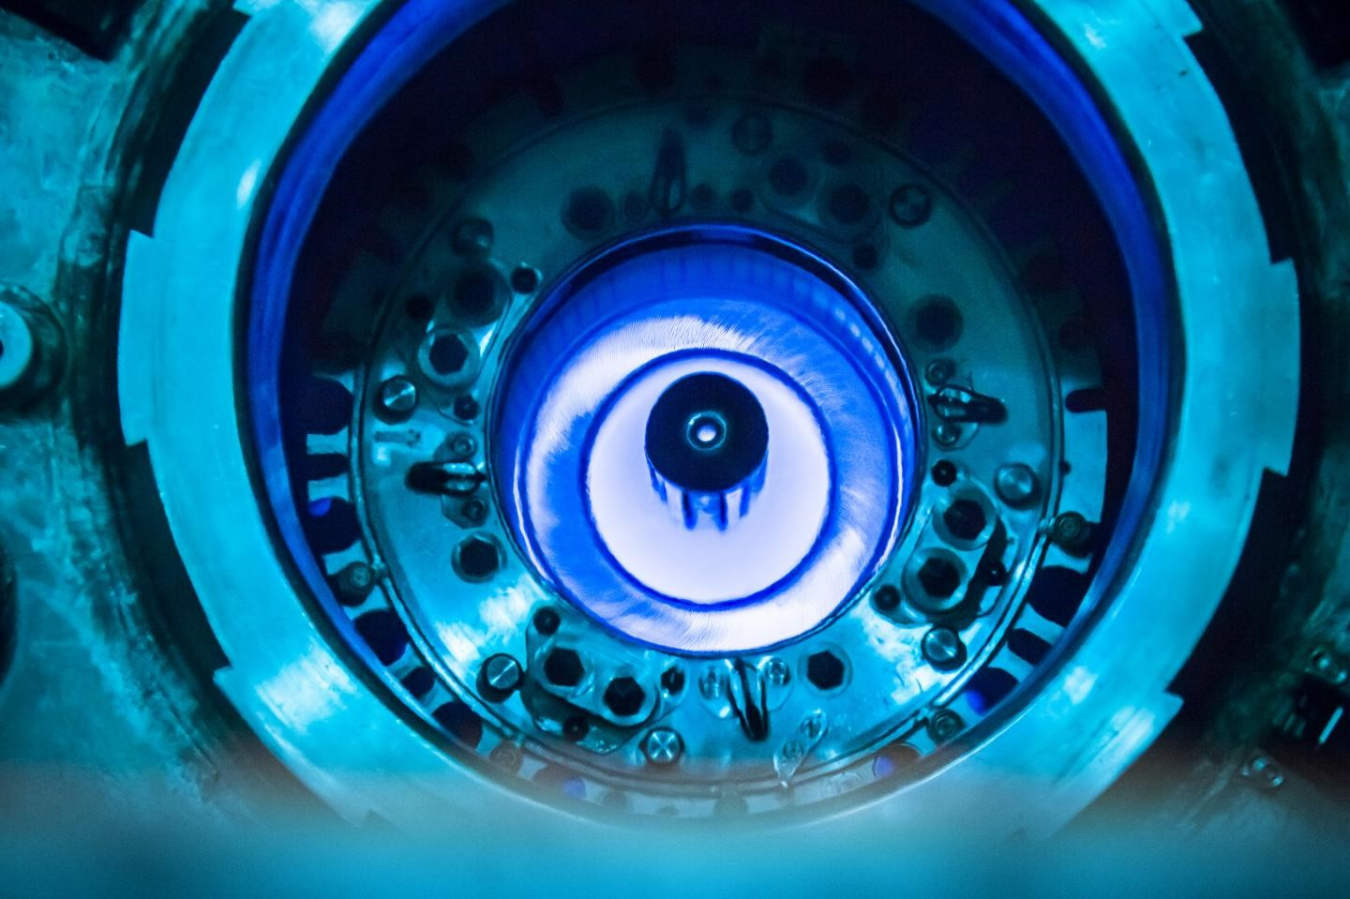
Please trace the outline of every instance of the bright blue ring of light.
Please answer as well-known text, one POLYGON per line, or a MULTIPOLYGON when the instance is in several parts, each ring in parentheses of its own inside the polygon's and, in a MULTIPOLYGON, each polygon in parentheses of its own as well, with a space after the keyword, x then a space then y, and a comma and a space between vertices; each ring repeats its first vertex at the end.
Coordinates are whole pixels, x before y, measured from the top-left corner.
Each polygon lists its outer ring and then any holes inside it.
MULTIPOLYGON (((250 422, 262 490, 275 517, 275 526, 301 576, 354 649, 376 668, 380 666, 341 610, 306 540, 291 486, 279 408, 280 367, 294 267, 326 186, 342 157, 376 112, 443 47, 507 0, 408 0, 383 23, 298 128, 259 228, 253 269, 240 282, 252 285, 241 366, 246 375, 244 415, 250 422)), ((1175 405, 1169 389, 1172 373, 1173 284, 1169 265, 1136 173, 1091 91, 1022 10, 1018 0, 909 0, 958 32, 1040 106, 1076 158, 1109 218, 1131 279, 1136 317, 1139 374, 1139 424, 1134 469, 1112 539, 1087 600, 1095 605, 1116 578, 1151 499, 1175 405)))

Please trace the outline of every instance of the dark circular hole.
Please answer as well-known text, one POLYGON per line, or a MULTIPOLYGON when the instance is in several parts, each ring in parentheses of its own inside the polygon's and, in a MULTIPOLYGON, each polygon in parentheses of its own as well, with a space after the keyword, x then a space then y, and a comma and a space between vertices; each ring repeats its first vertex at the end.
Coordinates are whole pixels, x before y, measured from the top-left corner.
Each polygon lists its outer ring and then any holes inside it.
POLYGON ((929 595, 936 598, 946 598, 952 596, 960 586, 961 582, 960 572, 954 563, 944 558, 934 557, 925 560, 918 572, 917 577, 920 584, 929 595))
POLYGON ((481 740, 482 732, 482 721, 464 702, 452 701, 442 705, 433 712, 434 719, 448 732, 469 746, 476 747, 481 740))
POLYGON ((454 560, 456 569, 466 580, 481 581, 490 578, 501 566, 502 560, 500 548, 493 539, 475 535, 465 538, 457 547, 454 560))
POLYGON ((578 742, 583 739, 589 733, 590 725, 586 718, 579 716, 571 716, 564 721, 563 728, 563 734, 565 738, 572 742, 578 742))
POLYGON ((629 717, 639 712, 645 700, 645 692, 633 677, 620 677, 611 681, 607 687, 603 696, 604 703, 617 717, 629 717))
POLYGON ((828 203, 828 211, 831 217, 842 225, 853 226, 862 222, 868 214, 871 200, 867 193, 858 185, 849 183, 841 186, 831 192, 828 203))
POLYGON ((514 270, 511 276, 511 286, 514 292, 522 294, 530 294, 536 290, 539 284, 540 276, 534 269, 528 266, 520 266, 514 270))
POLYGON ((957 475, 957 469, 954 463, 947 460, 942 460, 935 464, 932 469, 931 474, 933 481, 939 486, 945 487, 950 485, 955 482, 957 475))
POLYGON ((356 619, 354 625, 361 638, 383 665, 391 665, 402 656, 409 642, 408 634, 402 622, 394 611, 385 609, 365 613, 356 619))
POLYGON ((593 237, 608 231, 612 226, 615 214, 613 202, 607 193, 598 187, 586 187, 573 192, 566 205, 564 216, 568 228, 576 235, 582 237, 593 237))
POLYGON ((663 689, 672 694, 678 694, 683 690, 685 683, 685 676, 683 671, 678 668, 670 668, 663 673, 661 679, 661 684, 663 689))
POLYGON ((569 688, 577 686, 581 681, 584 675, 584 667, 578 653, 574 650, 563 648, 554 648, 544 662, 544 673, 549 682, 557 686, 569 688))
POLYGON ((458 420, 467 422, 474 420, 478 415, 480 411, 480 404, 471 396, 467 395, 463 395, 456 398, 453 404, 453 414, 458 420))
POLYGON ((435 372, 442 376, 452 376, 462 371, 470 356, 468 349, 458 335, 451 333, 437 336, 433 341, 428 353, 428 360, 435 372))
POLYGON ((542 634, 546 636, 554 634, 560 626, 560 617, 556 611, 550 608, 541 608, 533 616, 534 627, 542 634))
POLYGON ((920 338, 935 348, 942 349, 950 347, 959 340, 963 327, 963 320, 960 310, 952 300, 944 297, 933 297, 924 302, 917 312, 915 318, 915 327, 920 338))
POLYGON ((310 378, 304 391, 303 416, 304 429, 309 433, 336 434, 351 424, 354 400, 347 388, 338 382, 322 378, 310 378))
POLYGON ((969 499, 957 499, 943 513, 943 521, 951 535, 960 540, 969 541, 978 538, 987 525, 987 517, 979 503, 969 499))
POLYGON ((785 197, 795 197, 800 195, 806 188, 809 182, 809 174, 803 163, 797 159, 789 157, 777 161, 770 169, 768 178, 770 186, 775 193, 785 197))
POLYGON ((878 609, 888 612, 896 610, 899 606, 901 601, 901 595, 899 590, 895 586, 889 585, 884 585, 875 592, 874 601, 878 609))
POLYGON ((414 669, 401 679, 402 686, 414 696, 420 698, 430 691, 436 681, 430 668, 420 667, 414 669))
POLYGON ((843 682, 845 675, 845 667, 843 662, 831 652, 826 651, 811 655, 807 661, 807 679, 820 690, 831 690, 839 687, 843 682))

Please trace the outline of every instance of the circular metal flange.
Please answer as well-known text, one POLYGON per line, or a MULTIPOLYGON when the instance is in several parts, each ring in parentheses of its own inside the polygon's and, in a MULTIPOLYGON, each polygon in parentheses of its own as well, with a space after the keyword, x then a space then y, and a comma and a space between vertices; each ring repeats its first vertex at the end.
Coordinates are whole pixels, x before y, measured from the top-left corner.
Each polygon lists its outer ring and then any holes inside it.
MULTIPOLYGON (((1173 441, 1162 481, 1133 498, 1124 518, 1141 526, 1135 539, 1112 548, 1113 571, 1130 562, 1130 575, 1098 583, 1089 606, 1111 612, 1089 617, 1069 662, 1052 669, 1014 721, 984 738, 962 764, 877 807, 890 820, 913 820, 919 809, 989 806, 989 790, 1012 792, 1015 820, 993 815, 999 826, 1052 825, 1086 803, 1150 742, 1173 708, 1165 687, 1212 613, 1238 556, 1261 472, 1285 464, 1296 396, 1296 360, 1269 347, 1296 347, 1296 305, 1291 276, 1268 265, 1258 211, 1223 113, 1181 39, 1197 27, 1183 4, 1160 0, 1113 11, 1114 3, 1037 3, 1045 25, 1112 107, 1108 120, 1078 78, 1015 8, 996 2, 952 3, 920 3, 950 23, 1045 106, 1105 199, 1134 272, 1136 293, 1165 319, 1169 293, 1179 309, 1175 339, 1186 365, 1172 377, 1159 366, 1173 356, 1154 334, 1141 334, 1147 377, 1175 383, 1176 402, 1143 455, 1160 458, 1163 434, 1173 441), (1158 237, 1138 224, 1149 220, 1116 140, 1131 144, 1173 242, 1170 278, 1135 255, 1158 237), (1254 319, 1289 327, 1288 341, 1260 338, 1246 325, 1254 319), (1228 284, 1223 317, 1209 314, 1213 283, 1228 284), (993 774, 1011 772, 1038 784, 1036 797, 993 774), (1224 362, 1237 354, 1261 363, 1234 369, 1224 362), (1196 545, 1207 547, 1205 571, 1193 566, 1196 545), (1039 789, 1043 775, 1057 783, 1053 796, 1039 789)), ((344 658, 317 633, 275 553, 252 487, 248 454, 236 431, 235 320, 237 266, 260 185, 330 61, 365 7, 351 3, 264 6, 244 29, 190 131, 158 210, 165 237, 133 241, 127 276, 127 320, 138 325, 123 332, 122 396, 127 437, 147 440, 179 548, 231 665, 220 681, 247 720, 321 795, 353 814, 374 808, 404 820, 426 811, 422 796, 466 807, 500 794, 450 760, 346 671, 344 658), (256 63, 277 70, 276 40, 287 42, 284 77, 260 80, 240 76, 256 63), (326 772, 352 769, 388 772, 380 781, 340 782, 326 772), (194 296, 194 316, 172 315, 174 301, 194 296)), ((398 47, 411 65, 381 70, 359 58, 336 91, 348 113, 371 109, 404 76, 490 5, 466 4, 434 11, 414 1, 398 11, 368 49, 377 56, 398 47)), ((296 152, 315 183, 331 172, 339 148, 302 143, 296 152)), ((301 231, 309 212, 298 209, 282 233, 301 231)), ((916 203, 899 203, 900 222, 914 219, 916 203)))

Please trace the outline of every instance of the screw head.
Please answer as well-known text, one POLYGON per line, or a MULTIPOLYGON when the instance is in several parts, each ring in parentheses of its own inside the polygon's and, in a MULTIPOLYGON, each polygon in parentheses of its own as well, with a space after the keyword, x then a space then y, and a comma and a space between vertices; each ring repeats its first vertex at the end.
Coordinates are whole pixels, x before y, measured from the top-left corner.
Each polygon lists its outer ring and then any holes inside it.
POLYGON ((659 728, 649 732, 642 742, 642 750, 649 763, 659 766, 669 766, 675 764, 681 756, 683 751, 683 745, 682 738, 674 730, 659 728))
POLYGON ((893 612, 899 607, 901 600, 901 593, 894 585, 884 585, 877 590, 874 595, 874 602, 877 608, 884 612, 893 612))
POLYGON ((896 188, 892 193, 890 200, 890 214, 894 222, 899 226, 906 229, 919 227, 930 219, 933 209, 933 197, 927 190, 919 185, 907 184, 896 188))
POLYGON ((1040 482, 1035 472, 1027 465, 1018 463, 1005 465, 998 470, 995 480, 995 489, 1000 498, 1011 507, 1023 508, 1034 503, 1040 497, 1040 482))
POLYGON ((520 685, 523 679, 523 672, 518 661, 506 654, 497 654, 487 658, 480 669, 479 680, 479 692, 491 702, 501 702, 512 694, 520 685))
POLYGON ((818 740, 825 732, 827 723, 825 713, 818 711, 811 714, 803 720, 799 728, 800 733, 812 741, 818 740))
POLYGON ((359 606, 373 590, 375 579, 374 572, 370 565, 363 562, 352 562, 339 571, 336 577, 336 587, 339 603, 349 606, 359 606))
POLYGON ((921 647, 925 660, 935 669, 945 672, 957 670, 966 662, 967 650, 959 635, 949 628, 934 628, 924 636, 921 647))
POLYGON ((702 674, 699 681, 700 692, 706 699, 715 699, 721 696, 723 691, 723 680, 720 672, 714 667, 709 667, 702 674))
POLYGON ((949 486, 955 482, 957 478, 958 472, 955 464, 946 459, 934 464, 931 474, 933 481, 939 486, 945 487, 949 486))
POLYGON ((477 524, 482 522, 486 519, 488 511, 488 506, 482 499, 473 498, 464 502, 461 508, 461 513, 467 521, 477 524))
POLYGON ((950 423, 943 423, 935 430, 934 437, 936 443, 940 446, 947 448, 955 446, 959 441, 962 435, 960 427, 950 423))
POLYGON ((1052 525, 1050 537, 1053 542, 1070 554, 1082 556, 1090 552, 1093 536, 1093 527, 1082 514, 1074 512, 1066 512, 1057 516, 1052 525))
POLYGON ((406 376, 396 376, 388 379, 380 385, 378 396, 379 409, 390 418, 403 418, 409 415, 416 409, 418 402, 418 391, 416 385, 406 376))
POLYGON ((458 459, 466 459, 474 453, 477 447, 476 442, 469 434, 459 434, 452 439, 450 445, 450 452, 458 459))
POLYGON ((789 682, 791 675, 790 667, 782 658, 774 657, 767 661, 764 671, 767 682, 774 686, 784 686, 789 682))
POLYGON ((944 709, 935 712, 928 722, 928 729, 931 737, 939 744, 946 743, 958 734, 965 725, 959 715, 949 710, 944 709))
POLYGON ((937 386, 945 384, 955 375, 955 364, 949 359, 939 359, 931 362, 925 367, 925 379, 930 385, 937 386))

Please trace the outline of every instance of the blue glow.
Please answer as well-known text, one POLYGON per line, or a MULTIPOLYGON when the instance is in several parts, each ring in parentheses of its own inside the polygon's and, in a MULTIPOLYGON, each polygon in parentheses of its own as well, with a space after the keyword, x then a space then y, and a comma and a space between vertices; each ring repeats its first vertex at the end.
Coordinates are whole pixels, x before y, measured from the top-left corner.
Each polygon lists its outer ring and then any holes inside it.
POLYGON ((911 402, 892 347, 884 345, 866 314, 866 299, 820 260, 769 236, 731 227, 671 231, 629 243, 583 267, 574 281, 563 282, 529 329, 530 338, 508 362, 497 429, 496 465, 513 522, 535 564, 572 602, 623 634, 642 642, 689 653, 744 652, 794 639, 826 622, 872 574, 895 540, 914 452, 911 402), (769 420, 769 442, 763 482, 745 515, 730 528, 690 528, 653 487, 643 444, 647 420, 662 392, 682 378, 699 373, 722 374, 752 390, 769 420))
MULTIPOLYGON (((342 156, 375 112, 437 52, 484 14, 502 4, 497 0, 409 0, 387 19, 336 84, 327 101, 319 105, 279 175, 269 215, 260 232, 248 331, 247 384, 260 475, 282 536, 304 581, 331 609, 337 606, 303 534, 285 458, 278 385, 293 267, 328 180, 342 156)), ((1140 436, 1135 474, 1118 522, 1118 533, 1131 536, 1144 513, 1159 465, 1172 406, 1166 389, 1171 380, 1168 327, 1171 317, 1168 271, 1142 190, 1109 122, 1075 72, 1011 0, 913 0, 954 28, 1037 101, 1059 130, 1098 193, 1115 230, 1132 278, 1138 325, 1140 368, 1140 436)), ((1111 543, 1091 595, 1100 598, 1130 549, 1127 539, 1111 543)), ((366 652, 340 614, 333 616, 358 652, 366 652)))

